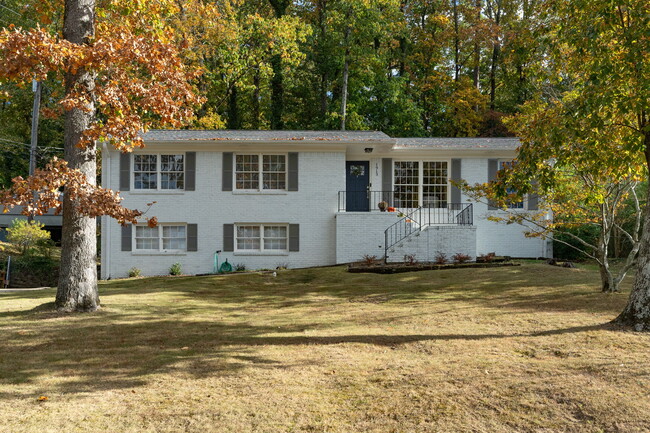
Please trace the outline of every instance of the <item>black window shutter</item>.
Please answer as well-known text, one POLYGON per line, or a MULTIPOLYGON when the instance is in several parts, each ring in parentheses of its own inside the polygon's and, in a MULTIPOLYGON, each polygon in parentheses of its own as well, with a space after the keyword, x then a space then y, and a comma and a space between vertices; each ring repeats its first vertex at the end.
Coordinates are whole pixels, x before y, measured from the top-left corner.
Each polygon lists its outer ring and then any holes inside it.
POLYGON ((121 227, 121 251, 132 251, 132 224, 128 224, 121 227))
MULTIPOLYGON (((457 182, 460 182, 461 178, 461 159, 451 159, 451 175, 450 180, 457 182)), ((451 203, 461 203, 461 193, 460 189, 456 186, 452 184, 450 194, 451 203)))
POLYGON ((298 152, 289 152, 288 155, 288 174, 287 191, 298 191, 298 173, 299 175, 298 167, 299 163, 298 152))
POLYGON ((290 224, 289 227, 289 251, 299 251, 299 224, 290 224))
POLYGON ((131 163, 131 153, 120 153, 120 164, 119 189, 122 191, 130 191, 131 163))
POLYGON ((539 197, 537 192, 538 190, 537 186, 538 186, 537 182, 533 180, 532 184, 532 188, 529 194, 527 199, 528 205, 528 210, 538 210, 538 205, 539 197))
POLYGON ((391 207, 393 202, 392 198, 393 196, 393 187, 392 183, 393 171, 393 162, 392 158, 382 158, 382 182, 383 200, 387 202, 391 207))
POLYGON ((234 251, 234 224, 223 224, 223 251, 230 252, 234 251))
POLYGON ((195 191, 196 175, 196 152, 186 152, 185 157, 185 191, 195 191))
POLYGON ((233 191, 233 152, 224 152, 222 155, 222 191, 233 191))
POLYGON ((198 233, 197 224, 187 224, 187 251, 193 252, 198 250, 198 233))
MULTIPOLYGON (((497 176, 498 166, 498 159, 488 159, 488 182, 492 182, 496 180, 497 176)), ((497 208, 496 203, 492 200, 488 200, 488 210, 496 210, 497 208)))

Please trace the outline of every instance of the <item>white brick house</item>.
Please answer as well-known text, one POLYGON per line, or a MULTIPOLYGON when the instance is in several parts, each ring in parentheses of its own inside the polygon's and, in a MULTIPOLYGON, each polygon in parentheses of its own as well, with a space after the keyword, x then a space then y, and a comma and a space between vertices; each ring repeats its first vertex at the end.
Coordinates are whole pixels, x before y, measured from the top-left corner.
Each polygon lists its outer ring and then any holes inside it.
MULTIPOLYGON (((417 261, 432 260, 438 250, 450 255, 460 252, 473 256, 490 252, 517 257, 551 256, 549 241, 524 237, 525 228, 517 225, 499 225, 486 219, 491 214, 502 212, 480 203, 473 203, 449 182, 453 179, 466 179, 470 184, 486 181, 495 175, 500 163, 514 158, 518 140, 507 138, 394 139, 380 132, 356 131, 151 131, 145 135, 146 147, 125 155, 105 146, 103 153, 102 186, 121 191, 126 208, 146 209, 147 203, 155 202, 146 215, 158 217, 159 226, 153 229, 140 225, 123 227, 108 217, 102 218, 102 278, 125 277, 132 266, 141 269, 143 275, 167 274, 171 264, 180 263, 185 274, 213 273, 215 252, 220 250, 219 261, 245 265, 249 269, 330 265, 358 260, 366 254, 401 262, 405 254, 415 254, 417 261), (389 210, 382 213, 377 205, 382 201, 387 202, 389 210)), ((537 198, 531 197, 515 207, 536 208, 537 198)))

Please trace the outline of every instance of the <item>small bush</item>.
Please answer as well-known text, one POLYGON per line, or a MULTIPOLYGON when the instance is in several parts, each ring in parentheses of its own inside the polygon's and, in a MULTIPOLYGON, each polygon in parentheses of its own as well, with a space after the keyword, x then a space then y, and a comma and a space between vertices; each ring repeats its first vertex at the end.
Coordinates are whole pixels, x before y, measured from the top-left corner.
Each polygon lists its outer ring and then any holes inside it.
MULTIPOLYGON (((141 277, 141 271, 139 268, 133 267, 128 271, 128 276, 131 278, 141 277)), ((171 269, 170 272, 171 274, 171 269)))
POLYGON ((479 255, 477 258, 477 262, 488 263, 489 263, 493 262, 496 256, 497 255, 493 252, 490 252, 490 253, 479 255))
POLYGON ((457 253, 452 256, 453 263, 458 264, 460 264, 468 262, 471 258, 470 256, 462 253, 457 253))
POLYGON ((16 219, 12 221, 11 227, 7 228, 7 240, 12 243, 20 246, 23 254, 27 253, 29 249, 37 245, 41 241, 45 241, 50 239, 50 232, 43 229, 45 224, 35 221, 28 222, 30 221, 23 219, 16 219))
POLYGON ((416 255, 414 254, 405 254, 403 258, 405 263, 410 264, 408 265, 413 265, 417 263, 416 255))
POLYGON ((182 273, 182 267, 180 263, 175 263, 170 267, 169 272, 169 274, 174 276, 181 275, 182 273))
POLYGON ((233 267, 235 271, 240 272, 246 271, 247 268, 245 264, 243 263, 237 263, 239 264, 235 264, 233 267))
POLYGON ((371 255, 365 254, 367 255, 363 255, 362 260, 363 263, 367 265, 373 265, 377 263, 379 259, 375 255, 371 255))
POLYGON ((276 268, 276 270, 284 270, 289 269, 289 263, 279 263, 276 268))
POLYGON ((437 264, 441 264, 439 265, 445 264, 448 262, 448 258, 447 258, 446 254, 440 251, 437 251, 435 256, 434 257, 434 262, 437 264))

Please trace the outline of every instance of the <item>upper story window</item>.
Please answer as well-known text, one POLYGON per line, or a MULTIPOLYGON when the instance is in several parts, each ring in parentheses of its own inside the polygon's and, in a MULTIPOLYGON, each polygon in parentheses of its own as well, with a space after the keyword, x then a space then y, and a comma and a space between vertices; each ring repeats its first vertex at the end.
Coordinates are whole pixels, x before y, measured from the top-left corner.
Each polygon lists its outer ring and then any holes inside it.
MULTIPOLYGON (((524 203, 522 199, 518 201, 509 201, 506 206, 511 209, 524 209, 524 203)), ((513 160, 500 160, 498 164, 498 169, 500 170, 509 168, 513 164, 513 160)), ((507 194, 513 194, 517 192, 514 188, 507 188, 507 194)))
POLYGON ((438 208, 446 208, 448 200, 448 161, 394 161, 394 184, 395 206, 401 208, 415 208, 419 207, 438 208))
POLYGON ((134 190, 180 190, 184 189, 184 154, 135 154, 133 170, 134 176, 134 190))
POLYGON ((286 155, 262 154, 237 154, 235 160, 235 184, 237 190, 286 190, 286 180, 287 174, 286 155))

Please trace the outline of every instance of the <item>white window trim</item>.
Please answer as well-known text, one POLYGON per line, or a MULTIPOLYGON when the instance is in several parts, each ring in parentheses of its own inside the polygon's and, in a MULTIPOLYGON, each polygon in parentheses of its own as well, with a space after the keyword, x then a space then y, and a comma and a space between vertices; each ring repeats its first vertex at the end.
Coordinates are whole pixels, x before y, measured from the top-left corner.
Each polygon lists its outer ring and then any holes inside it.
POLYGON ((234 245, 233 252, 238 255, 288 255, 289 251, 289 223, 273 223, 242 222, 234 224, 234 240, 233 238, 234 245), (256 226, 260 228, 260 249, 239 249, 238 246, 237 228, 240 226, 256 226), (286 228, 286 249, 264 249, 264 226, 275 226, 273 227, 281 226, 286 228))
POLYGON ((187 157, 186 152, 148 152, 144 153, 133 153, 131 157, 131 166, 130 181, 131 183, 130 192, 138 194, 183 194, 185 191, 187 157), (161 189, 161 173, 162 155, 183 155, 183 188, 171 189, 161 189), (142 155, 156 155, 156 181, 157 189, 135 189, 135 155, 141 156, 142 155))
POLYGON ((281 194, 288 191, 288 171, 289 173, 288 164, 289 162, 288 153, 266 152, 259 153, 259 152, 242 152, 233 154, 233 176, 232 183, 233 187, 232 190, 234 194, 281 194), (263 156, 285 156, 285 189, 263 189, 263 156), (237 188, 237 156, 242 156, 245 155, 258 155, 258 188, 254 189, 241 189, 237 188))
POLYGON ((451 159, 423 159, 403 158, 398 159, 394 159, 392 166, 392 174, 393 194, 395 191, 396 185, 395 170, 395 162, 418 162, 418 206, 423 207, 424 187, 423 181, 424 175, 423 162, 447 162, 447 198, 446 202, 448 206, 450 202, 451 186, 450 180, 451 174, 451 159))
POLYGON ((164 254, 177 255, 187 253, 187 223, 158 223, 156 227, 158 230, 158 234, 157 238, 159 247, 158 249, 137 249, 137 239, 136 235, 137 231, 137 227, 146 227, 146 224, 138 224, 133 226, 132 235, 132 253, 136 254, 147 255, 155 254, 166 255, 164 254), (181 226, 185 227, 185 249, 163 249, 163 226, 181 226))
MULTIPOLYGON (((527 200, 529 195, 523 194, 521 202, 517 202, 517 204, 521 203, 521 207, 512 207, 512 205, 510 202, 507 206, 506 211, 518 211, 522 212, 527 210, 528 206, 527 200)), ((497 173, 502 170, 503 163, 511 163, 513 159, 497 159, 497 173)), ((499 210, 504 210, 502 209, 496 209, 499 210)))

